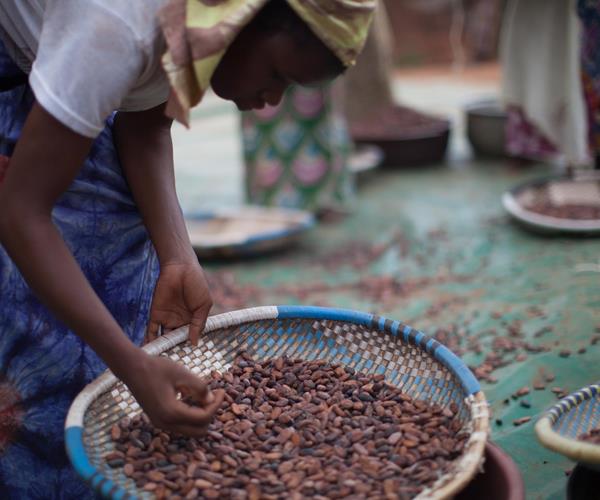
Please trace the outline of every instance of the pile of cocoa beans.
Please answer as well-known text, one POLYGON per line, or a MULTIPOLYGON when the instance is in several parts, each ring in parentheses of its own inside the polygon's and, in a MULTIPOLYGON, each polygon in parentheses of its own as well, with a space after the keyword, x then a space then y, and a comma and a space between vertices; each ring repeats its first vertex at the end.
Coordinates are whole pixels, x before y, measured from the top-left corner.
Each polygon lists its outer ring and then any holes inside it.
POLYGON ((454 403, 445 408, 415 400, 385 382, 383 375, 356 373, 352 368, 315 361, 294 360, 283 357, 257 362, 243 352, 228 372, 212 372, 209 386, 226 390, 225 401, 202 439, 171 435, 154 428, 145 414, 123 419, 112 427, 111 434, 115 449, 104 457, 110 467, 123 469, 141 490, 152 493, 159 499, 227 498, 236 499, 364 498, 401 499, 413 497, 451 470, 452 461, 461 454, 468 436, 456 414, 458 409, 454 403))

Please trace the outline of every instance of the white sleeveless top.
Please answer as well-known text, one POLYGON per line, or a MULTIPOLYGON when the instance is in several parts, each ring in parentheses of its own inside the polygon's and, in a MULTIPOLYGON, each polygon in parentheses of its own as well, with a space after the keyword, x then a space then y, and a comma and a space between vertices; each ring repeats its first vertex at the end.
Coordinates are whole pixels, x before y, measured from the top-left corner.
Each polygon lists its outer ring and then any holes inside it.
POLYGON ((166 101, 169 93, 168 81, 162 69, 160 59, 165 50, 165 44, 157 20, 156 13, 166 0, 1 0, 0 5, 0 37, 9 53, 22 70, 29 74, 29 82, 39 104, 59 121, 81 135, 95 138, 103 128, 105 120, 113 110, 138 111, 149 109, 166 101))

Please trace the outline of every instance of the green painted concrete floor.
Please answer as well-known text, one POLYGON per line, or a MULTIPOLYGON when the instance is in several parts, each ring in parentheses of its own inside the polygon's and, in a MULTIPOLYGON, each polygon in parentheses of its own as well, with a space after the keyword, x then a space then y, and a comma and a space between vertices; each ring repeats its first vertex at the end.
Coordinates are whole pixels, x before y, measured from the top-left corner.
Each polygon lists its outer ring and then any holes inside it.
MULTIPOLYGON (((344 220, 315 227, 298 246, 288 251, 240 262, 203 263, 214 284, 216 312, 230 308, 275 304, 303 304, 342 307, 377 313, 404 322, 431 335, 436 335, 465 353, 463 357, 472 368, 480 365, 487 354, 500 352, 508 364, 492 372, 497 382, 482 382, 492 410, 492 439, 511 455, 521 469, 527 489, 527 499, 564 499, 567 478, 565 471, 574 464, 538 444, 532 428, 537 415, 558 399, 549 389, 558 386, 570 391, 600 379, 600 345, 590 345, 590 338, 600 324, 600 240, 591 239, 543 237, 528 233, 510 221, 500 205, 501 192, 524 180, 551 173, 549 166, 518 167, 506 161, 474 161, 451 152, 452 160, 447 165, 409 170, 387 169, 375 172, 361 182, 355 212, 344 220), (530 387, 530 408, 524 408, 509 396, 524 385, 530 387), (542 369, 556 377, 544 390, 534 391, 532 385, 542 369), (510 338, 518 347, 503 353, 497 338, 510 338), (511 421, 521 416, 532 416, 531 422, 515 428, 511 421), (573 351, 569 357, 558 356, 564 348, 573 351), (534 353, 541 346, 546 351, 534 353)), ((222 166, 214 163, 202 181, 190 182, 192 171, 181 168, 177 177, 184 207, 190 211, 211 201, 217 204, 237 204, 241 198, 240 168, 224 161, 222 166)), ((219 141, 219 148, 187 157, 188 165, 218 157, 217 149, 231 156, 240 151, 234 148, 236 119, 229 114, 217 112, 205 131, 219 141)))
MULTIPOLYGON (((501 336, 510 336, 508 328, 522 322, 517 340, 548 348, 547 352, 533 353, 522 347, 506 356, 511 361, 520 353, 528 357, 494 371, 497 383, 482 383, 493 412, 492 439, 511 455, 523 472, 529 498, 563 498, 567 478, 564 471, 572 467, 569 461, 540 447, 532 431, 536 415, 558 399, 549 389, 557 385, 570 391, 600 379, 600 345, 590 346, 590 338, 600 321, 600 274, 584 264, 598 263, 600 244, 591 239, 542 238, 528 233, 513 224, 503 212, 499 202, 502 191, 521 180, 542 174, 543 168, 522 172, 512 171, 504 164, 471 164, 459 169, 439 168, 411 172, 383 171, 362 188, 355 214, 336 225, 320 225, 298 247, 286 252, 245 261, 205 264, 210 275, 232 280, 236 307, 275 304, 303 304, 341 307, 374 312, 406 323, 433 336, 440 327, 462 334, 458 344, 464 349, 477 340, 483 353, 467 352, 463 357, 471 367, 480 364, 487 353, 494 351, 492 328, 501 336), (534 391, 532 384, 541 367, 557 377, 544 391, 534 391), (529 410, 509 396, 525 385, 531 389, 529 410), (513 419, 532 415, 532 422, 514 428, 513 419), (534 336, 548 325, 554 330, 538 337, 534 336), (568 358, 558 356, 564 348, 573 351, 568 358), (576 354, 580 347, 586 347, 585 354, 576 354), (349 256, 343 249, 354 250, 349 256)), ((216 293, 217 309, 226 303, 227 297, 216 293)))

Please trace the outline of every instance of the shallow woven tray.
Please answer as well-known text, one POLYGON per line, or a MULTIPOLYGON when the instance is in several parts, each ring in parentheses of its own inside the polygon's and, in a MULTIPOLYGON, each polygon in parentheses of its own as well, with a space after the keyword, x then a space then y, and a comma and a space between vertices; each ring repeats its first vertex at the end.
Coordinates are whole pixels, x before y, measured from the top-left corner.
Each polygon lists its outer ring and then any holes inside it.
POLYGON ((309 212, 291 209, 251 206, 243 206, 235 209, 222 209, 211 212, 186 215, 186 224, 192 245, 197 255, 204 258, 239 257, 249 255, 254 255, 279 249, 294 243, 302 234, 314 225, 314 218, 309 212))
POLYGON ((502 199, 503 206, 511 216, 526 227, 542 233, 564 233, 590 235, 600 235, 600 219, 572 219, 555 217, 534 212, 527 208, 543 190, 547 196, 554 204, 583 203, 600 207, 600 178, 596 172, 581 172, 574 177, 568 176, 559 176, 540 179, 522 184, 504 193, 502 199))
POLYGON ((585 442, 577 439, 577 437, 588 432, 593 429, 600 427, 600 384, 592 384, 577 391, 564 398, 543 415, 534 426, 538 438, 545 447, 562 454, 577 462, 583 463, 595 469, 600 471, 600 445, 585 442))
MULTIPOLYGON (((414 398, 446 406, 455 401, 459 408, 458 416, 463 422, 463 430, 470 433, 463 454, 455 460, 450 472, 440 477, 431 488, 422 492, 417 498, 443 499, 452 497, 468 483, 480 466, 488 433, 488 407, 478 382, 463 362, 442 344, 399 322, 360 312, 314 307, 273 306, 242 310, 210 317, 198 346, 189 344, 187 327, 179 329, 160 338, 145 347, 149 353, 165 355, 185 365, 198 374, 227 370, 240 350, 245 350, 258 360, 283 355, 310 360, 318 358, 349 366, 364 373, 385 373, 387 382, 398 387, 414 398)), ((98 491, 108 498, 152 498, 152 494, 138 490, 133 481, 125 476, 122 470, 109 468, 101 457, 114 449, 110 436, 111 426, 123 417, 137 414, 142 411, 125 386, 108 371, 85 388, 73 402, 66 420, 66 448, 75 470, 98 491)))

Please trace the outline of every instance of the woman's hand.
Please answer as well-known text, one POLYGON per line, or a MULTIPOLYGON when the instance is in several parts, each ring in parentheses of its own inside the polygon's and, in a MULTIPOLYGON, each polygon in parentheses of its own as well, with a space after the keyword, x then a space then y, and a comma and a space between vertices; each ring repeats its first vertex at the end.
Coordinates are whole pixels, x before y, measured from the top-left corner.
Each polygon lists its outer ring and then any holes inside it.
POLYGON ((164 430, 192 437, 199 437, 203 435, 223 400, 224 391, 220 390, 211 392, 203 380, 184 367, 163 356, 151 356, 139 349, 135 359, 121 376, 154 425, 164 430), (193 407, 186 404, 178 398, 179 393, 184 397, 191 397, 200 407, 193 407))
POLYGON ((148 341, 154 340, 158 334, 160 325, 167 330, 174 329, 190 323, 189 338, 194 345, 198 343, 199 337, 204 328, 212 303, 208 286, 203 270, 196 260, 185 263, 168 263, 161 266, 161 270, 152 301, 147 336, 148 341))
POLYGON ((6 173, 6 171, 8 168, 10 158, 6 156, 2 155, 0 155, 0 183, 2 183, 6 173))
POLYGON ((171 121, 165 114, 165 103, 148 110, 136 112, 118 112, 115 119, 114 132, 120 161, 138 209, 148 230, 160 262, 161 272, 154 295, 146 339, 152 341, 157 335, 161 325, 166 331, 190 323, 190 340, 196 344, 212 304, 205 279, 191 245, 182 211, 176 195, 173 159, 173 149, 170 131, 171 121))

